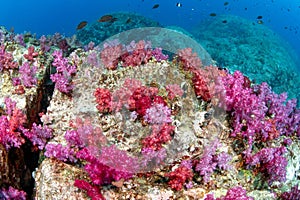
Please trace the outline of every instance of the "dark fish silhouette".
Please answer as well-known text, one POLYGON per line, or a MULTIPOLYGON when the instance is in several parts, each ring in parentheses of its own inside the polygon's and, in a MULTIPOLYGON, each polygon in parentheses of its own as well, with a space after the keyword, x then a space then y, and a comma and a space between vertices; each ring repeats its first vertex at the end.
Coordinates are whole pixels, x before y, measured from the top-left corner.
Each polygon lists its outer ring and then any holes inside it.
POLYGON ((152 8, 153 9, 155 9, 159 7, 159 4, 155 4, 152 8))
POLYGON ((87 21, 83 21, 81 22, 77 25, 76 31, 77 30, 79 30, 83 28, 87 25, 88 22, 87 21))
POLYGON ((230 2, 224 2, 224 6, 227 6, 229 3, 230 2))
POLYGON ((127 24, 131 22, 131 18, 128 18, 125 23, 127 24))
POLYGON ((177 8, 178 7, 182 7, 182 5, 179 1, 178 3, 176 3, 177 8))
POLYGON ((218 14, 215 13, 210 13, 210 16, 214 17, 218 14))
POLYGON ((262 16, 258 16, 257 19, 262 19, 263 17, 262 16))

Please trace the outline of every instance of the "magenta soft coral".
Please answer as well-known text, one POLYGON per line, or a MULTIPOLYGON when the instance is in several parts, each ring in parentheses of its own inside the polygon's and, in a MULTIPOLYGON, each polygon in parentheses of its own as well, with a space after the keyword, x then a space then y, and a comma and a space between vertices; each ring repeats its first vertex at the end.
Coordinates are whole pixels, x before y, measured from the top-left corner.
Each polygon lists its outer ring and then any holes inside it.
POLYGON ((254 166, 259 169, 260 172, 262 172, 266 179, 269 184, 271 184, 275 181, 284 182, 286 179, 286 168, 288 163, 286 158, 282 155, 287 151, 285 147, 278 147, 276 148, 264 148, 252 156, 248 158, 246 158, 246 163, 250 166, 254 166))
POLYGON ((54 62, 53 60, 52 65, 56 67, 56 73, 50 75, 51 80, 56 83, 55 86, 56 89, 63 93, 70 93, 73 89, 74 86, 72 84, 72 76, 75 75, 77 70, 75 65, 70 65, 68 59, 64 57, 63 58, 63 53, 61 50, 57 50, 53 52, 54 62))
POLYGON ((75 180, 74 185, 74 186, 78 187, 78 188, 86 191, 88 196, 93 200, 105 200, 105 199, 99 190, 100 189, 96 186, 91 184, 86 181, 82 180, 75 180))
POLYGON ((85 164, 84 168, 88 173, 93 184, 100 186, 110 184, 114 181, 117 181, 123 179, 127 180, 127 179, 131 178, 133 174, 137 172, 139 166, 138 161, 135 157, 128 156, 127 152, 119 150, 113 145, 110 146, 98 149, 98 154, 97 158, 94 151, 97 149, 84 148, 78 152, 76 156, 81 159, 87 161, 87 164, 85 164))

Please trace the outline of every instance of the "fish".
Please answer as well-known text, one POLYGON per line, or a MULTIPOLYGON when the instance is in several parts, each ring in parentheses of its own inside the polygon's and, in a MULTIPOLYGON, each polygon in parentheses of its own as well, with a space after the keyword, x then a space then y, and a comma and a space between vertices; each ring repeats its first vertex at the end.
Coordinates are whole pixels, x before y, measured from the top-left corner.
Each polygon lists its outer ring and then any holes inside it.
POLYGON ((223 20, 222 23, 227 23, 227 20, 223 20))
POLYGON ((152 8, 153 9, 155 9, 159 7, 159 4, 155 4, 152 8))
POLYGON ((131 22, 131 18, 128 18, 125 23, 127 24, 131 22))
POLYGON ((257 19, 262 19, 264 17, 261 16, 257 16, 257 19))
POLYGON ((99 18, 98 22, 113 22, 117 20, 117 18, 116 18, 111 15, 103 15, 103 16, 99 18))
POLYGON ((259 24, 263 24, 264 22, 261 20, 257 20, 258 25, 259 24))
POLYGON ((210 13, 210 16, 215 17, 216 15, 216 13, 210 13))
POLYGON ((81 21, 77 26, 76 30, 79 30, 85 27, 88 23, 87 21, 81 21))
POLYGON ((179 1, 178 3, 176 3, 177 8, 178 7, 182 7, 182 5, 179 1))
POLYGON ((227 6, 229 3, 230 2, 224 2, 224 6, 227 6))

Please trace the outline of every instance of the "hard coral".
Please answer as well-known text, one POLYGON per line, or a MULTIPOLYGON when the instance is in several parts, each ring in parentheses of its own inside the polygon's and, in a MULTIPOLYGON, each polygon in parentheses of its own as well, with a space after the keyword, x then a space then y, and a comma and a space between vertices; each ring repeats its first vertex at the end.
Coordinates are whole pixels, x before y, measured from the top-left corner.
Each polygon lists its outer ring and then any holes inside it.
POLYGON ((237 186, 228 190, 225 196, 220 197, 215 199, 213 195, 212 194, 208 194, 204 200, 254 200, 254 198, 252 197, 247 196, 247 194, 246 190, 239 186, 237 186))

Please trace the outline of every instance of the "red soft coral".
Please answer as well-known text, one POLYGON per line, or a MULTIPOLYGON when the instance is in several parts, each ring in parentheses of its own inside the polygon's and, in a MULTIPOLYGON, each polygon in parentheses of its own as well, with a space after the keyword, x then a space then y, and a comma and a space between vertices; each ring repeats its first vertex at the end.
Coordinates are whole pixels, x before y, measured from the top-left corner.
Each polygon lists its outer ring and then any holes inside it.
POLYGON ((181 166, 171 172, 166 174, 165 177, 168 177, 169 179, 168 183, 172 189, 176 190, 178 191, 182 189, 184 183, 188 182, 186 181, 191 181, 193 177, 193 173, 191 169, 188 169, 188 168, 184 166, 181 166))
POLYGON ((37 51, 36 53, 35 50, 34 46, 30 46, 29 48, 28 46, 28 53, 23 55, 25 59, 27 59, 29 61, 33 61, 35 57, 37 57, 39 55, 37 51))
POLYGON ((166 124, 166 123, 162 125, 153 125, 152 128, 152 134, 143 139, 142 144, 143 144, 143 148, 147 148, 152 149, 156 151, 161 149, 163 144, 171 140, 174 133, 175 127, 169 124, 166 124))
POLYGON ((96 96, 97 108, 98 110, 103 113, 107 112, 111 112, 112 110, 112 96, 109 90, 107 89, 101 88, 97 88, 95 92, 94 93, 95 98, 96 96))
POLYGON ((152 50, 150 47, 149 43, 148 43, 143 40, 142 40, 137 43, 133 42, 130 43, 129 47, 126 48, 128 49, 127 53, 123 54, 121 58, 122 62, 123 62, 123 66, 127 67, 128 66, 136 66, 147 63, 152 57, 152 50))

